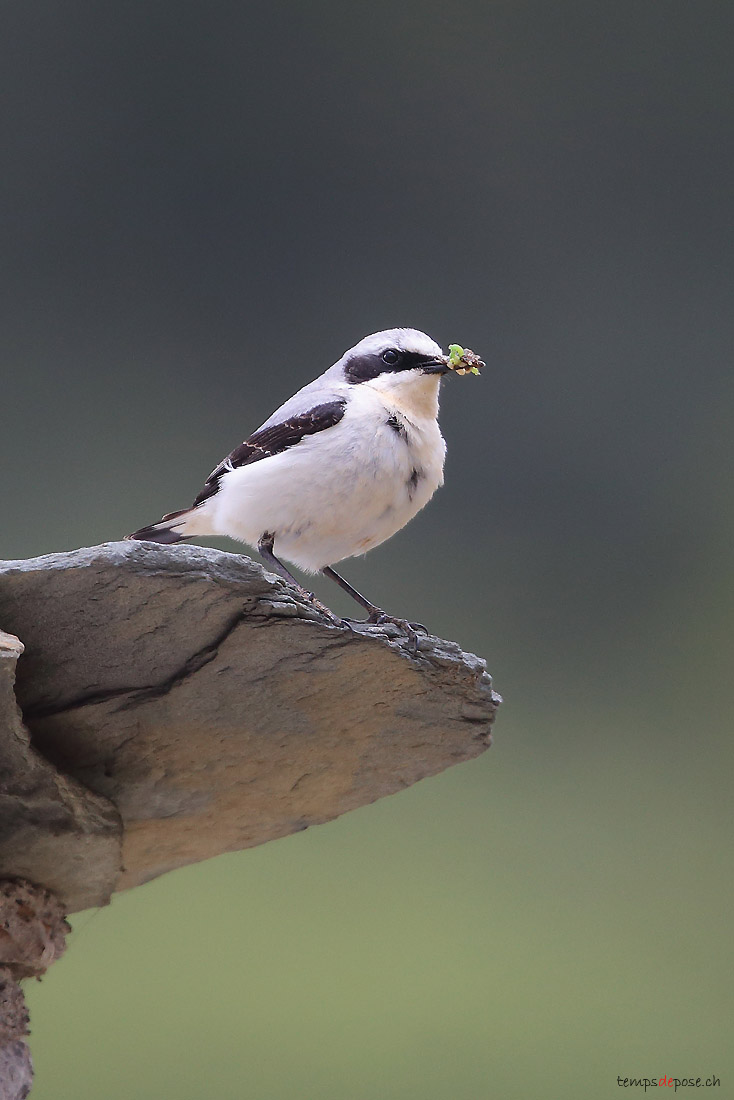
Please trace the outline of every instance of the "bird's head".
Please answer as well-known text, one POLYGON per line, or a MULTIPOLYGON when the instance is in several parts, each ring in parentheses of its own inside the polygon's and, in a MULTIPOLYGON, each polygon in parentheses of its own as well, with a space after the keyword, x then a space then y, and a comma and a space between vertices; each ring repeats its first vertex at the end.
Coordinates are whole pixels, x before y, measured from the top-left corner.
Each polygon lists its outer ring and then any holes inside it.
POLYGON ((375 333, 364 338, 344 355, 335 368, 350 385, 364 387, 377 392, 386 404, 401 409, 407 414, 436 417, 438 409, 438 394, 441 377, 449 371, 448 358, 437 343, 424 333, 414 329, 396 328, 375 333))
POLYGON ((449 355, 445 355, 439 345, 425 333, 411 328, 395 328, 375 333, 366 337, 344 354, 328 373, 336 375, 351 386, 363 386, 377 392, 385 403, 402 409, 409 416, 411 412, 423 416, 436 416, 438 409, 438 392, 441 379, 447 373, 478 374, 484 364, 473 352, 451 344, 449 355))
POLYGON ((375 333, 364 338, 339 360, 346 380, 353 384, 371 383, 379 381, 390 386, 414 384, 418 381, 427 377, 437 380, 449 370, 448 361, 440 346, 422 331, 406 328, 396 328, 375 333))

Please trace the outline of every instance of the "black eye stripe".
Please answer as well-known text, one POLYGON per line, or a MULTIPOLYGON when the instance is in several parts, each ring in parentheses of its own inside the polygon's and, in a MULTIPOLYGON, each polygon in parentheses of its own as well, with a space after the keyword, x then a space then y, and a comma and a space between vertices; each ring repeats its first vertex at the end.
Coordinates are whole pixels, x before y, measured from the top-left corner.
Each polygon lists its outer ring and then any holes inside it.
POLYGON ((382 374, 396 373, 411 369, 433 361, 435 357, 429 354, 414 352, 403 351, 399 353, 398 362, 389 365, 384 359, 385 353, 396 349, 386 349, 382 352, 350 357, 345 366, 345 376, 347 381, 354 384, 370 380, 382 374))

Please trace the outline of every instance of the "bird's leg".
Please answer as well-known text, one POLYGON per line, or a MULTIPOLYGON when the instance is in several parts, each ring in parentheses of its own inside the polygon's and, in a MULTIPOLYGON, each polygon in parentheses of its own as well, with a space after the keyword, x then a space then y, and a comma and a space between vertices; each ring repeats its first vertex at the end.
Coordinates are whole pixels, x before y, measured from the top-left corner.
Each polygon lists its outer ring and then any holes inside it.
POLYGON ((258 543, 258 551, 267 564, 279 575, 285 580, 293 585, 302 597, 332 622, 336 625, 343 625, 340 619, 316 598, 315 594, 303 587, 273 553, 274 537, 273 533, 265 532, 261 537, 258 543))
POLYGON ((381 609, 372 603, 355 589, 351 584, 342 577, 330 566, 325 566, 322 570, 323 574, 333 580, 368 612, 368 622, 376 622, 379 617, 384 614, 381 609))
POLYGON ((370 601, 359 592, 330 566, 326 566, 321 569, 323 574, 333 580, 368 612, 367 622, 374 624, 380 624, 388 622, 393 623, 405 631, 413 648, 417 648, 417 638, 416 631, 428 633, 426 627, 421 624, 409 622, 403 619, 389 615, 370 601))

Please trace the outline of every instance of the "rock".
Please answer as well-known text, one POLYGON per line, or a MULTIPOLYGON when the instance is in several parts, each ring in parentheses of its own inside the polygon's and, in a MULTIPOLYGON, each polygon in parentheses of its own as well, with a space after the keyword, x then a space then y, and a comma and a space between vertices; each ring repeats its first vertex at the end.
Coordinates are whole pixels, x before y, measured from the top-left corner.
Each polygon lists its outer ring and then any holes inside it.
MULTIPOLYGON (((198 547, 123 542, 25 561, 0 563, 0 625, 21 637, 26 650, 18 665, 16 694, 35 746, 59 772, 45 766, 44 782, 69 783, 77 800, 85 791, 85 836, 110 843, 119 827, 110 807, 121 815, 124 871, 112 874, 108 890, 128 888, 182 865, 264 842, 333 818, 483 752, 490 745, 490 729, 498 702, 483 662, 452 643, 428 636, 413 657, 395 627, 338 627, 324 622, 293 588, 246 557, 198 547), (88 821, 94 807, 96 832, 88 821)), ((74 874, 65 889, 47 881, 48 865, 14 871, 13 843, 0 848, 0 875, 19 874, 57 890, 72 910, 95 903, 74 874)), ((17 757, 16 790, 29 757, 17 757)), ((40 836, 48 824, 28 809, 40 836)), ((2 741, 18 739, 19 719, 2 741)))
POLYGON ((18 879, 11 881, 0 881, 0 968, 17 980, 31 977, 40 978, 46 971, 64 952, 70 927, 65 918, 65 908, 50 890, 18 879))
POLYGON ((33 1072, 30 1050, 24 1039, 29 1033, 27 1008, 19 980, 31 977, 39 978, 65 950, 66 936, 71 929, 65 919, 63 906, 49 890, 25 881, 0 881, 0 1100, 24 1100, 31 1088, 33 1072))
POLYGON ((29 1094, 32 1086, 33 1070, 30 1051, 26 1043, 22 1040, 18 1040, 0 1047, 0 1100, 25 1100, 29 1094))
POLYGON ((24 648, 17 638, 0 631, 0 876, 26 878, 52 889, 64 904, 75 909, 106 904, 121 872, 122 821, 113 804, 61 773, 33 748, 13 692, 16 663, 24 648))

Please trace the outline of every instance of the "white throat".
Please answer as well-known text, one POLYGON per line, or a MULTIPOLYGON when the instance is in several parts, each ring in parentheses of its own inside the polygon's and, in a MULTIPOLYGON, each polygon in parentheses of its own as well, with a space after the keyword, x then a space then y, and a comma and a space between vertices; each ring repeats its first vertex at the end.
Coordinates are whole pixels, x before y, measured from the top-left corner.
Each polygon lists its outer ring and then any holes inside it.
POLYGON ((441 376, 437 374, 426 374, 416 371, 384 373, 375 378, 361 384, 375 391, 387 407, 396 409, 411 421, 436 420, 439 410, 439 392, 441 376))

